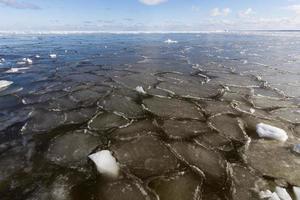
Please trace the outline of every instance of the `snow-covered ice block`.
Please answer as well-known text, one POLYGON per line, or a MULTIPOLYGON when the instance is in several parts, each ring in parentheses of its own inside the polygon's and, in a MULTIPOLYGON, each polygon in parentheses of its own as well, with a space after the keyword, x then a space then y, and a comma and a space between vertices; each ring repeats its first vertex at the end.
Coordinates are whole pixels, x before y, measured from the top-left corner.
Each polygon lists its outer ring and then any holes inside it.
POLYGON ((280 199, 283 200, 292 200, 291 196, 289 194, 285 188, 279 187, 277 186, 275 189, 275 191, 280 199))
POLYGON ((164 42, 168 44, 174 44, 179 42, 174 40, 168 39, 165 41, 164 42))
POLYGON ((300 187, 298 187, 294 186, 293 189, 294 194, 296 198, 295 200, 300 200, 300 187))
POLYGON ((102 174, 113 178, 117 178, 119 174, 119 166, 116 160, 112 155, 110 151, 106 150, 103 150, 96 153, 92 154, 88 156, 95 164, 97 168, 98 172, 102 174))
POLYGON ((288 138, 288 136, 287 134, 284 130, 267 124, 261 123, 260 123, 256 125, 256 131, 260 137, 268 138, 277 140, 285 142, 288 138))
POLYGON ((300 154, 300 144, 295 144, 293 148, 293 151, 299 154, 300 154))
POLYGON ((134 89, 139 93, 144 94, 146 94, 146 93, 142 86, 138 86, 134 89))
POLYGON ((271 196, 269 196, 271 197, 267 199, 269 200, 282 200, 284 199, 280 199, 276 192, 273 192, 271 196))
POLYGON ((14 83, 12 81, 0 80, 0 91, 4 89, 14 83))
POLYGON ((264 191, 260 191, 259 195, 260 199, 264 199, 269 198, 272 196, 272 192, 270 190, 266 190, 264 191))
POLYGON ((50 54, 50 56, 49 54, 50 58, 55 59, 53 58, 57 58, 57 55, 55 54, 50 54))

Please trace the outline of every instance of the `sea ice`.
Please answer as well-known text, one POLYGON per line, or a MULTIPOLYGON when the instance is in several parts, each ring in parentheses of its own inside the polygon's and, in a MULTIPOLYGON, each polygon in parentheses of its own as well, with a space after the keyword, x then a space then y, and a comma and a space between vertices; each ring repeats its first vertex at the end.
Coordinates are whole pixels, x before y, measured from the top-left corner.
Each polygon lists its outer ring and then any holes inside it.
POLYGON ((176 169, 179 163, 175 156, 171 153, 167 147, 156 137, 148 135, 144 135, 132 140, 124 142, 119 142, 112 145, 110 149, 120 164, 130 170, 131 173, 140 178, 145 178, 162 174, 173 171, 175 169, 176 169))
POLYGON ((223 187, 226 180, 226 162, 219 153, 200 145, 192 143, 184 142, 175 142, 169 145, 173 153, 184 162, 193 167, 197 172, 204 173, 206 178, 206 181, 213 184, 217 187, 223 187))
POLYGON ((256 125, 256 131, 260 137, 263 137, 277 140, 285 142, 288 138, 288 136, 286 132, 282 129, 266 124, 262 123, 260 123, 256 125))
POLYGON ((267 200, 285 200, 280 198, 279 197, 277 194, 278 193, 273 192, 269 199, 267 200))
POLYGON ((285 188, 279 187, 277 186, 275 189, 275 191, 281 200, 292 200, 291 196, 289 194, 285 188))
POLYGON ((294 186, 293 188, 294 194, 296 198, 295 200, 300 200, 300 187, 296 187, 294 186))
POLYGON ((293 148, 293 151, 300 154, 300 144, 295 144, 293 148))
POLYGON ((90 154, 97 146, 101 145, 101 141, 99 141, 97 137, 90 134, 84 130, 77 130, 79 131, 70 132, 61 136, 55 137, 51 142, 49 146, 48 150, 46 154, 46 158, 50 161, 56 164, 61 166, 74 168, 77 167, 81 167, 88 163, 87 162, 86 156, 90 154))
POLYGON ((168 39, 164 41, 165 43, 170 44, 175 44, 179 42, 174 40, 168 39))
POLYGON ((3 90, 12 84, 14 83, 12 81, 0 80, 0 91, 3 90))
POLYGON ((164 131, 168 136, 169 137, 175 139, 180 139, 187 138, 199 135, 210 131, 210 130, 206 123, 204 122, 197 121, 177 120, 166 120, 162 126, 162 128, 164 131))
MULTIPOLYGON (((106 200, 149 200, 153 198, 150 198, 146 189, 144 189, 143 185, 140 183, 134 180, 126 179, 121 179, 123 180, 107 181, 98 183, 98 181, 97 180, 98 185, 97 190, 98 194, 97 195, 97 199, 106 200)), ((85 199, 87 198, 82 198, 85 199)))
POLYGON ((262 174, 267 177, 272 177, 276 179, 281 179, 287 182, 292 185, 300 185, 300 170, 299 165, 300 161, 300 157, 295 155, 291 153, 289 148, 287 148, 282 144, 275 141, 265 140, 253 140, 250 144, 248 149, 245 153, 245 159, 249 166, 262 174))
POLYGON ((101 113, 99 114, 98 114, 89 121, 88 125, 90 129, 102 132, 109 131, 125 126, 129 124, 129 121, 123 117, 120 116, 113 113, 101 113))
POLYGON ((199 108, 195 105, 189 102, 177 99, 160 98, 154 97, 155 98, 144 99, 143 102, 145 109, 153 113, 154 114, 163 118, 177 118, 196 119, 203 119, 204 117, 199 108))
POLYGON ((134 89, 139 93, 142 94, 146 94, 146 93, 142 86, 138 86, 134 89))
POLYGON ((202 177, 198 177, 196 176, 192 173, 188 171, 186 172, 181 172, 167 176, 162 176, 157 178, 150 182, 149 186, 154 190, 161 200, 168 199, 178 199, 182 200, 201 199, 202 185, 202 177))
POLYGON ((95 164, 99 173, 106 175, 113 178, 117 178, 119 173, 119 166, 116 160, 112 155, 110 151, 106 150, 103 150, 96 153, 92 154, 88 156, 95 164))
POLYGON ((272 192, 269 190, 265 190, 267 191, 260 191, 259 195, 260 199, 264 199, 269 198, 272 196, 272 192))
POLYGON ((32 59, 28 58, 23 58, 22 60, 25 64, 29 64, 29 65, 33 64, 33 63, 32 59))
POLYGON ((26 70, 30 68, 26 67, 22 67, 20 68, 12 68, 6 71, 5 73, 18 73, 22 70, 26 70))
POLYGON ((111 95, 98 102, 98 106, 99 106, 105 110, 108 111, 118 113, 119 115, 124 116, 128 118, 142 118, 145 116, 145 112, 141 106, 135 102, 129 97, 125 97, 120 95, 111 95))
POLYGON ((50 54, 50 56, 49 54, 50 58, 54 59, 58 57, 57 56, 56 54, 50 54))

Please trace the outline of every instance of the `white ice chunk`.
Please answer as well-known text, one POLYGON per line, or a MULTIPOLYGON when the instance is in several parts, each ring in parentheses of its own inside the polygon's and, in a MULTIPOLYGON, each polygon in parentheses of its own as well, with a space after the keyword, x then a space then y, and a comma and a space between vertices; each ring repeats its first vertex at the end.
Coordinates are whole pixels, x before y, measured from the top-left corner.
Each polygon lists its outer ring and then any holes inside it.
POLYGON ((272 196, 272 192, 269 190, 265 190, 267 191, 260 191, 259 195, 260 199, 264 199, 269 198, 272 196))
POLYGON ((32 59, 28 58, 23 58, 22 61, 24 62, 19 62, 17 63, 24 64, 33 64, 33 63, 32 59))
POLYGON ((137 92, 142 94, 146 94, 146 93, 142 86, 138 86, 135 88, 137 92))
POLYGON ((99 173, 100 173, 113 178, 117 178, 119 173, 119 166, 116 160, 112 155, 110 151, 107 150, 103 150, 96 153, 92 154, 88 156, 95 164, 99 173))
POLYGON ((12 68, 6 71, 5 73, 19 73, 19 71, 24 70, 30 69, 27 67, 22 67, 20 68, 12 68))
POLYGON ((5 62, 5 60, 6 59, 2 58, 1 57, 0 62, 5 62))
POLYGON ((36 54, 38 55, 35 55, 36 58, 40 58, 40 55, 36 54))
POLYGON ((277 140, 285 142, 288 138, 288 136, 287 134, 284 130, 267 124, 262 123, 258 123, 256 127, 256 131, 260 137, 268 138, 277 140))
POLYGON ((291 196, 289 194, 285 188, 279 187, 277 186, 275 189, 275 191, 281 200, 292 200, 291 196))
POLYGON ((300 144, 295 144, 293 148, 293 151, 300 154, 300 144))
POLYGON ((294 186, 293 189, 294 194, 296 198, 295 200, 300 200, 300 187, 298 187, 294 186))
POLYGON ((50 54, 50 56, 49 54, 50 58, 55 59, 53 58, 57 58, 57 55, 55 54, 50 54))
POLYGON ((27 58, 26 60, 27 64, 33 64, 33 63, 32 59, 27 58))
POLYGON ((164 42, 168 44, 174 44, 179 42, 174 40, 168 39, 165 41, 164 42))
POLYGON ((272 194, 269 199, 268 197, 268 200, 281 200, 277 194, 278 193, 273 192, 275 193, 272 193, 272 194))
POLYGON ((0 80, 0 91, 6 88, 12 84, 14 83, 12 81, 0 80))

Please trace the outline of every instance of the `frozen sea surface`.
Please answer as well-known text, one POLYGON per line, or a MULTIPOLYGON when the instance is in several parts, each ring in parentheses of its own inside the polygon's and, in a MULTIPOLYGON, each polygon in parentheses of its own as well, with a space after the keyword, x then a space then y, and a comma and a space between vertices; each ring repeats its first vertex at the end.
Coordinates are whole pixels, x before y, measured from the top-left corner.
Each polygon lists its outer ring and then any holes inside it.
POLYGON ((107 199, 111 200, 136 199, 159 200, 247 200, 260 199, 259 195, 282 197, 299 198, 300 176, 300 156, 296 148, 300 143, 300 32, 273 32, 172 34, 73 34, 17 35, 1 34, 0 39, 0 116, 0 200, 44 199, 71 200, 107 199), (279 142, 269 137, 261 137, 257 129, 258 124, 266 124, 273 130, 279 130, 286 136, 279 142), (90 158, 98 152, 109 152, 110 163, 102 157, 94 164, 90 158), (118 173, 112 178, 98 172, 110 172, 116 168, 112 163, 117 163, 118 173))

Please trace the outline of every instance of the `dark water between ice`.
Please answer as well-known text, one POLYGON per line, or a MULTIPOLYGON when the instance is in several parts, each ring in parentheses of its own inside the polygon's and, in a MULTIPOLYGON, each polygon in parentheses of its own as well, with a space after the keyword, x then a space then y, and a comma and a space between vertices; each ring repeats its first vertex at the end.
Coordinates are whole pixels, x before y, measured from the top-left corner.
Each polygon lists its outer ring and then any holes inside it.
POLYGON ((267 190, 274 191, 276 187, 285 188, 292 198, 296 199, 294 190, 300 186, 300 155, 292 150, 294 145, 300 142, 300 33, 268 33, 169 34, 137 34, 61 35, 0 35, 0 126, 0 200, 25 199, 50 200, 76 199, 85 200, 89 199, 128 200, 143 199, 182 200, 201 199, 205 200, 226 199, 242 200, 259 199, 258 192, 267 190), (98 173, 93 162, 87 156, 102 150, 109 150, 119 163, 120 173, 118 178, 110 179, 98 173), (289 137, 285 142, 260 138, 255 131, 258 123, 264 123, 283 129, 289 137), (142 87, 146 94, 136 91, 137 86, 142 87), (179 42, 170 44, 164 43, 168 39, 179 42))

